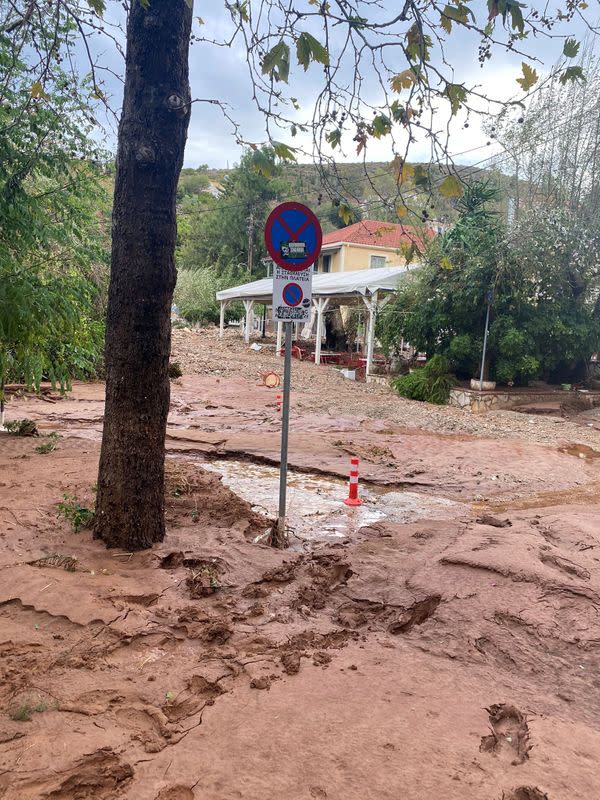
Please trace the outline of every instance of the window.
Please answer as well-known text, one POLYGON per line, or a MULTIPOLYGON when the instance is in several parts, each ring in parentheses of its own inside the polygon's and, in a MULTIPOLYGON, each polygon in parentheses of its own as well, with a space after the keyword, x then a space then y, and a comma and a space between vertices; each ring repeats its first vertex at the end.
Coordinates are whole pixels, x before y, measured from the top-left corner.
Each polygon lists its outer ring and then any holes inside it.
POLYGON ((322 272, 324 273, 328 273, 330 272, 331 260, 331 255, 327 254, 322 256, 322 272))
POLYGON ((370 268, 375 269, 382 268, 386 266, 386 256, 374 255, 370 255, 370 268))

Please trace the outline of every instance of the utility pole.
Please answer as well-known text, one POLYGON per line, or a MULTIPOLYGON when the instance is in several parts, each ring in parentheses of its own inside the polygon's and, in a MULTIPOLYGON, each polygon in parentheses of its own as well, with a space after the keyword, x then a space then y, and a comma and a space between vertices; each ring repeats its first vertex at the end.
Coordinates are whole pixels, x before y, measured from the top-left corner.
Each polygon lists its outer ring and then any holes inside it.
POLYGON ((489 289, 486 293, 486 298, 487 308, 485 326, 483 348, 480 374, 479 391, 482 391, 484 375, 487 344, 488 334, 489 328, 490 310, 493 299, 493 290, 489 289))
POLYGON ((519 190, 519 161, 518 157, 515 157, 516 168, 515 171, 515 205, 514 216, 515 224, 519 219, 519 207, 520 203, 519 190))
POLYGON ((248 220, 248 246, 247 250, 248 262, 248 271, 249 275, 252 275, 253 261, 253 245, 254 223, 254 212, 250 210, 250 214, 248 220))

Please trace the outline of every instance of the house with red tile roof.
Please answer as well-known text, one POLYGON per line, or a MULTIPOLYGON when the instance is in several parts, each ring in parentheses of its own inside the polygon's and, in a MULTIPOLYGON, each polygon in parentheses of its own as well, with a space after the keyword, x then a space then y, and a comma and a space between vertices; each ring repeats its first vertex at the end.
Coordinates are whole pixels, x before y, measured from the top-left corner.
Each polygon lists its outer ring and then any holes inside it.
POLYGON ((315 272, 323 273, 332 272, 347 272, 375 268, 401 266, 405 264, 406 260, 403 254, 403 247, 414 245, 421 252, 425 245, 424 238, 431 238, 436 234, 428 228, 423 232, 411 226, 375 220, 363 220, 349 226, 324 234, 321 255, 315 266, 315 272))

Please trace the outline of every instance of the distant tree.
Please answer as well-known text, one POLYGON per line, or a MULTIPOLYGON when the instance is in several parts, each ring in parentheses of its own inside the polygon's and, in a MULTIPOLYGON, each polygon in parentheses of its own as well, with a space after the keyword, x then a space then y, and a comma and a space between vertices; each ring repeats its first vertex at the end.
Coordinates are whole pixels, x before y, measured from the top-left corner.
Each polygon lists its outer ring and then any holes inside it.
POLYGON ((178 203, 188 196, 195 196, 207 192, 211 185, 210 180, 204 169, 186 170, 186 172, 181 174, 178 185, 177 196, 178 203))
POLYGON ((525 384, 533 378, 560 380, 584 377, 591 353, 600 347, 600 320, 594 310, 600 284, 600 240, 593 229, 585 226, 570 212, 538 211, 524 215, 517 226, 508 234, 503 223, 488 205, 496 199, 496 190, 489 185, 475 184, 467 189, 460 203, 461 216, 451 232, 430 245, 425 263, 402 288, 394 305, 385 312, 380 323, 382 334, 390 348, 403 338, 419 350, 447 357, 451 367, 461 377, 477 376, 481 357, 486 310, 486 293, 492 289, 493 296, 486 376, 503 383, 525 384))
POLYGON ((214 269, 218 275, 229 275, 234 281, 245 274, 259 277, 265 273, 261 260, 266 254, 263 231, 266 219, 275 202, 283 197, 289 183, 282 177, 282 167, 277 165, 274 151, 270 147, 246 151, 240 160, 240 164, 229 173, 224 181, 222 194, 205 208, 189 206, 186 212, 187 224, 186 236, 182 238, 178 252, 178 266, 182 269, 214 269))
POLYGON ((78 92, 78 81, 57 67, 44 90, 32 85, 29 69, 23 58, 14 55, 10 38, 0 31, 0 404, 3 399, 3 385, 10 380, 38 387, 43 378, 65 385, 73 378, 94 374, 101 358, 104 330, 99 290, 106 287, 108 243, 105 231, 108 196, 103 187, 100 170, 90 162, 101 156, 89 135, 92 127, 78 92), (65 96, 61 86, 69 79, 73 93, 65 96))

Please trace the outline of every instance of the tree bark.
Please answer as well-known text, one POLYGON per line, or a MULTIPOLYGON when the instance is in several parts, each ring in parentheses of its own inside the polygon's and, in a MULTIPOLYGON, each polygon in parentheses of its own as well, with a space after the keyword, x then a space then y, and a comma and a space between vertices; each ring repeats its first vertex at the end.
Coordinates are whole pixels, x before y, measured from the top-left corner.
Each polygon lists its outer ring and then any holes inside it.
POLYGON ((105 353, 106 365, 106 402, 99 472, 94 536, 103 540, 107 546, 137 551, 164 539, 164 466, 166 425, 170 396, 168 369, 171 337, 170 312, 176 276, 174 257, 176 234, 176 189, 182 164, 190 112, 188 61, 192 11, 185 0, 152 0, 145 9, 139 0, 132 0, 128 19, 126 68, 123 106, 119 129, 112 230, 112 257, 107 316, 105 353))

